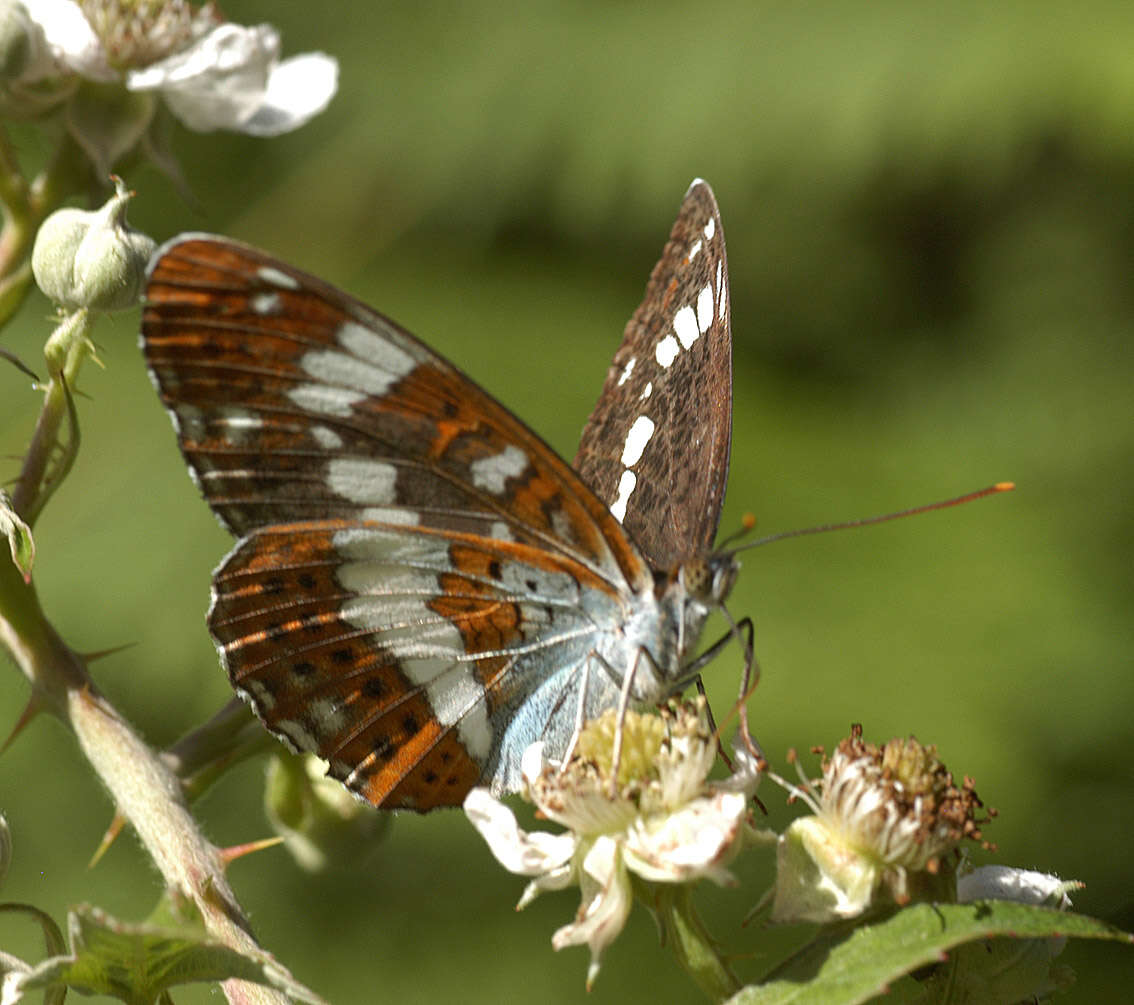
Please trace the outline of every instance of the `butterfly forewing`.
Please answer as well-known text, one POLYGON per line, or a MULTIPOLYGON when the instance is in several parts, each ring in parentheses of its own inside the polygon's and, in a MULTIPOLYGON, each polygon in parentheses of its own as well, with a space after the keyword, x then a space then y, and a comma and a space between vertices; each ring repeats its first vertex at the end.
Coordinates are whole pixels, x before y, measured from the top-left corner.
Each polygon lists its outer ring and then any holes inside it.
POLYGON ((688 190, 660 260, 653 269, 641 304, 628 323, 595 408, 586 425, 573 466, 609 505, 656 569, 670 569, 685 559, 708 554, 716 533, 727 479, 731 428, 731 345, 728 271, 723 229, 713 192, 707 183, 698 179, 688 190))

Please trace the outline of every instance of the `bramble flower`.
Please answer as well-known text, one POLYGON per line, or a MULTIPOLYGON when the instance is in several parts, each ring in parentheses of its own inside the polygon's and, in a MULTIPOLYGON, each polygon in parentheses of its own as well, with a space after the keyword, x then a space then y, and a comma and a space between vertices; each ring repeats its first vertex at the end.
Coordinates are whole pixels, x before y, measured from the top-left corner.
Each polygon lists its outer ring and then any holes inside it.
POLYGON ((269 24, 247 27, 226 22, 212 3, 199 8, 182 0, 25 0, 21 6, 30 18, 26 51, 19 49, 18 72, 5 80, 4 103, 11 113, 37 114, 53 104, 65 103, 67 127, 103 173, 140 142, 151 126, 159 98, 186 127, 201 132, 224 129, 260 136, 274 136, 299 127, 326 107, 337 88, 338 62, 323 53, 308 53, 280 61, 280 34, 269 24))
POLYGON ((982 806, 969 778, 956 787, 951 774, 937 758, 935 746, 924 747, 912 737, 877 746, 863 742, 858 725, 823 764, 823 776, 817 791, 808 783, 806 791, 797 790, 816 815, 796 820, 779 839, 776 883, 772 912, 773 921, 825 922, 856 917, 871 908, 891 904, 902 905, 914 899, 953 900, 953 868, 945 859, 964 838, 981 841, 980 825, 988 819, 975 816, 982 806))
POLYGON ((716 740, 708 726, 704 700, 671 705, 660 716, 629 711, 619 727, 615 710, 609 710, 582 731, 574 756, 564 767, 544 760, 542 744, 532 744, 523 756, 526 796, 542 814, 568 828, 568 833, 524 832, 509 809, 480 787, 469 792, 464 810, 507 870, 532 878, 517 907, 524 907, 540 893, 578 884, 583 898, 575 920, 553 934, 553 948, 585 944, 592 950, 587 982, 590 987, 598 973, 602 952, 621 931, 632 905, 630 873, 652 882, 687 883, 704 877, 722 885, 734 882, 727 866, 746 841, 757 835, 749 823, 747 804, 759 781, 758 767, 751 758, 739 754, 735 774, 721 784, 705 780, 716 756, 716 740), (613 751, 618 732, 622 732, 617 779, 611 778, 613 751))

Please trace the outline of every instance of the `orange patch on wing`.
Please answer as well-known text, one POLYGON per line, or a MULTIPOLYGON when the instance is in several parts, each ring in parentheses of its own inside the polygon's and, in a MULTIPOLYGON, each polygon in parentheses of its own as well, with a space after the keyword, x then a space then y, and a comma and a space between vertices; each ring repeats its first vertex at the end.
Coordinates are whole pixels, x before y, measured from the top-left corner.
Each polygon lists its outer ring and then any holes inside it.
POLYGON ((468 791, 479 780, 482 769, 470 756, 457 737, 455 728, 445 729, 437 722, 426 699, 420 694, 398 704, 345 744, 325 754, 334 766, 336 760, 358 768, 359 775, 351 785, 375 806, 426 810, 441 806, 459 806, 468 791))

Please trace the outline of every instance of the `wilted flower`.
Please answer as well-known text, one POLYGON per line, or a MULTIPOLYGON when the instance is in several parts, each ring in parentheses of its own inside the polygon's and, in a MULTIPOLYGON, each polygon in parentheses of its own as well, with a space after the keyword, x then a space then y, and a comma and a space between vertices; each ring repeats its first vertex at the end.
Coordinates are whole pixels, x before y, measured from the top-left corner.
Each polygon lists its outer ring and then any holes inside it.
POLYGON ((622 929, 631 907, 631 872, 651 882, 686 883, 704 877, 722 885, 734 881, 726 866, 754 832, 749 823, 747 804, 760 779, 756 764, 741 754, 735 774, 722 784, 706 781, 716 755, 716 741, 707 723, 704 700, 667 706, 660 716, 629 711, 620 725, 612 709, 583 729, 573 758, 564 767, 544 761, 542 743, 529 746, 522 761, 528 796, 542 814, 570 829, 567 833, 524 832, 511 812, 485 789, 474 789, 465 800, 465 810, 500 862, 513 873, 533 877, 517 906, 523 907, 542 892, 579 884, 583 898, 575 920, 553 934, 553 948, 588 944, 592 957, 587 979, 590 986, 598 972, 602 953, 622 929), (613 751, 617 733, 622 733, 617 778, 611 778, 613 751))
POLYGON ((825 922, 856 917, 871 908, 887 904, 904 904, 915 898, 953 900, 953 869, 946 859, 964 837, 980 841, 979 825, 987 820, 976 816, 982 805, 967 777, 960 787, 936 756, 936 747, 924 747, 914 739, 894 740, 880 747, 863 742, 857 725, 829 758, 824 758, 822 781, 799 794, 810 804, 816 815, 796 820, 780 838, 772 920, 825 922))
POLYGON ((280 34, 268 24, 247 27, 225 22, 213 4, 198 8, 183 0, 22 0, 30 21, 26 54, 17 47, 19 73, 6 79, 6 105, 14 113, 38 114, 47 105, 68 100, 66 120, 73 135, 104 173, 148 131, 159 97, 187 127, 197 131, 224 129, 268 137, 295 129, 326 108, 337 87, 338 62, 322 53, 308 53, 280 61, 280 34))

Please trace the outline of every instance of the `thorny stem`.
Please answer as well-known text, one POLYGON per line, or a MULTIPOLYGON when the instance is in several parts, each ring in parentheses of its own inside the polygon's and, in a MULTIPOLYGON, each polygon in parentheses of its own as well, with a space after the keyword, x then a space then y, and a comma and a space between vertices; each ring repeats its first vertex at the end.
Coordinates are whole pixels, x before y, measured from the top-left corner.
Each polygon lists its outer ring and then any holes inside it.
MULTIPOLYGON (((218 852, 200 832, 185 803, 179 780, 92 683, 84 658, 70 649, 46 619, 33 584, 25 581, 13 562, 0 558, 0 641, 32 684, 31 709, 50 711, 73 731, 85 755, 112 796, 121 814, 132 824, 169 887, 194 903, 210 936, 243 954, 266 961, 281 970, 259 946, 226 878, 218 852)), ((89 313, 80 309, 63 319, 44 347, 49 376, 44 402, 13 498, 15 510, 31 523, 67 471, 78 445, 71 394, 84 358, 91 353, 89 313), (71 440, 52 471, 62 422, 72 418, 71 440)), ((0 234, 0 326, 13 315, 30 284, 30 253, 35 234, 43 219, 83 184, 73 140, 65 136, 47 168, 29 186, 21 175, 9 139, 0 128, 0 196, 5 219, 0 234)), ((287 997, 277 990, 245 981, 229 980, 222 984, 227 999, 235 1005, 286 1005, 287 997)))
MULTIPOLYGON (((180 782, 93 684, 82 657, 69 648, 48 622, 40 606, 34 585, 25 583, 13 563, 0 560, 0 640, 32 683, 34 707, 52 712, 73 730, 88 760, 110 792, 120 812, 131 822, 170 889, 181 893, 196 906, 210 935, 240 952, 267 960, 267 954, 258 947, 247 921, 224 874, 218 851, 202 836, 183 799, 180 782)), ((231 980, 223 984, 228 1001, 242 1005, 285 1005, 287 998, 281 993, 260 985, 231 980)))
POLYGON ((161 755, 164 762, 181 781, 186 798, 192 802, 205 792, 220 775, 237 763, 256 754, 278 749, 278 744, 253 716, 245 703, 238 698, 232 698, 207 722, 187 733, 161 755))

